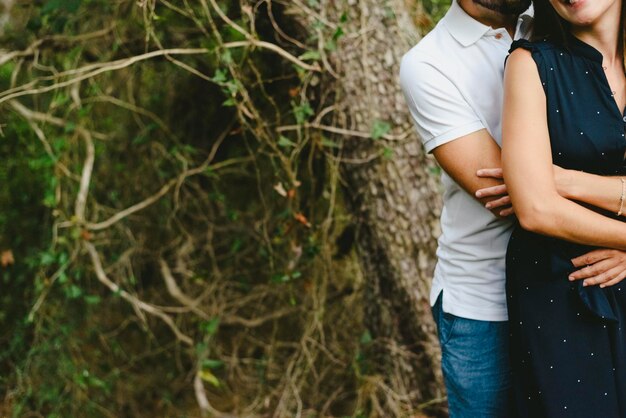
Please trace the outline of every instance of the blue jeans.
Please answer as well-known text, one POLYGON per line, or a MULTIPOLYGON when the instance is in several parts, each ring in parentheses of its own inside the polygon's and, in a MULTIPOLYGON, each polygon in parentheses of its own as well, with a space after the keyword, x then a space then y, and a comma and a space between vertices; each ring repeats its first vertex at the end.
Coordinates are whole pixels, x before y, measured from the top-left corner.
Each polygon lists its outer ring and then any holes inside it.
POLYGON ((442 311, 442 292, 432 309, 437 328, 442 351, 442 367, 448 398, 450 418, 509 418, 515 416, 512 410, 511 371, 509 360, 509 337, 508 322, 494 322, 473 320, 459 317, 442 311))

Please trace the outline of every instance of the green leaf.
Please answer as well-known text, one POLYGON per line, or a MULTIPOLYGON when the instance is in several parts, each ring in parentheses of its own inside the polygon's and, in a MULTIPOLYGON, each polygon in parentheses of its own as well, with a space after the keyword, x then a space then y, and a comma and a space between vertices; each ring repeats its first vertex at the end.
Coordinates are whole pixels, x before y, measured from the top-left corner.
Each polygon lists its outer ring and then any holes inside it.
POLYGON ((69 122, 65 125, 64 129, 65 133, 71 133, 75 131, 76 127, 75 123, 71 122, 69 122))
POLYGON ((205 321, 201 323, 201 330, 210 336, 214 335, 217 331, 219 326, 220 318, 216 317, 208 321, 205 321))
POLYGON ((281 135, 279 138, 278 145, 282 147, 295 147, 296 145, 296 143, 295 143, 284 136, 281 135))
POLYGON ((294 114, 299 125, 305 122, 308 118, 314 114, 313 110, 308 103, 307 104, 306 102, 299 105, 294 105, 294 114))
POLYGON ((71 299, 74 299, 79 297, 83 294, 82 289, 75 285, 71 285, 67 288, 66 292, 66 296, 71 299))
POLYGON ((215 171, 213 167, 209 166, 202 172, 208 177, 213 178, 217 178, 219 177, 215 171))
POLYGON ((223 70, 218 68, 215 72, 215 74, 211 80, 215 81, 217 83, 225 83, 227 79, 226 76, 226 70, 223 70))
POLYGON ((442 171, 440 167, 438 166, 432 166, 428 168, 428 170, 431 174, 432 175, 437 176, 441 175, 442 171))
POLYGON ((334 34, 333 35, 332 39, 335 41, 339 39, 340 37, 344 35, 344 32, 340 25, 336 30, 334 34))
POLYGON ((41 10, 41 14, 48 14, 55 11, 55 10, 59 10, 67 12, 72 13, 76 12, 80 6, 81 0, 48 0, 41 10))
POLYGON ((101 298, 99 296, 95 295, 85 295, 84 298, 85 302, 90 305, 95 305, 100 303, 101 302, 101 298))
POLYGON ((278 274, 272 276, 271 281, 275 283, 285 283, 289 281, 290 280, 290 276, 285 274, 278 274))
POLYGON ((319 52, 317 51, 307 51, 298 57, 299 59, 304 61, 307 60, 317 60, 321 59, 321 56, 319 52))
POLYGON ((371 135, 374 140, 377 140, 381 138, 388 133, 391 129, 391 125, 388 123, 383 121, 377 120, 376 120, 373 125, 371 131, 371 135))
POLYGON ((221 60, 226 64, 228 64, 232 62, 232 55, 230 51, 231 50, 225 49, 221 55, 221 60))
POLYGON ((241 238, 235 238, 230 248, 230 254, 234 254, 238 252, 240 252, 239 251, 243 245, 243 240, 242 242, 241 238))
POLYGON ((365 345, 371 342, 372 341, 372 337, 370 332, 368 331, 370 330, 365 330, 360 339, 360 343, 364 345, 365 345))
POLYGON ((201 379, 209 383, 215 387, 220 387, 220 383, 217 377, 212 373, 208 370, 202 370, 198 372, 198 374, 201 379))
POLYGON ((53 264, 56 260, 56 258, 53 253, 45 252, 41 254, 40 263, 43 266, 45 266, 53 264))
POLYGON ((321 145, 326 147, 335 148, 340 148, 340 145, 329 139, 325 137, 322 137, 321 141, 321 145))
POLYGON ((327 51, 334 52, 337 48, 336 41, 335 43, 334 39, 330 39, 325 43, 324 47, 327 51))
POLYGON ((224 362, 220 360, 210 359, 206 359, 202 361, 202 366, 203 368, 216 369, 222 367, 224 364, 224 362))

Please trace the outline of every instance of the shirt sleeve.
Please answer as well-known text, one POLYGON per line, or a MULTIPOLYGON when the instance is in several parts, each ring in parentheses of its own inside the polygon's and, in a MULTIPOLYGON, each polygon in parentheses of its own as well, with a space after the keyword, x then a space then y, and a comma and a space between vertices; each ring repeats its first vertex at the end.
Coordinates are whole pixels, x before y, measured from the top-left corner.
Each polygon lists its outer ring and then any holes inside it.
POLYGON ((413 56, 406 54, 402 60, 400 70, 400 84, 411 114, 413 122, 428 154, 438 146, 485 128, 484 124, 453 82, 432 64, 417 59, 413 56))

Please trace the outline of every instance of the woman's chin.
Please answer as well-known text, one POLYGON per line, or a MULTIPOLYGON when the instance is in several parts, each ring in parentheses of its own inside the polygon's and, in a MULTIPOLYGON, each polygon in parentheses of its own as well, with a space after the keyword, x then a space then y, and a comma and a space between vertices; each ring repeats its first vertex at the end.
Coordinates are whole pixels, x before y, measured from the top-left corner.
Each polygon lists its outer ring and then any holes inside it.
POLYGON ((550 0, 550 1, 557 12, 564 20, 575 26, 588 26, 593 24, 601 18, 613 4, 615 0, 550 0))
POLYGON ((585 27, 593 25, 597 20, 597 16, 591 16, 583 14, 581 14, 581 15, 573 17, 572 19, 568 19, 568 21, 572 26, 577 27, 585 27))

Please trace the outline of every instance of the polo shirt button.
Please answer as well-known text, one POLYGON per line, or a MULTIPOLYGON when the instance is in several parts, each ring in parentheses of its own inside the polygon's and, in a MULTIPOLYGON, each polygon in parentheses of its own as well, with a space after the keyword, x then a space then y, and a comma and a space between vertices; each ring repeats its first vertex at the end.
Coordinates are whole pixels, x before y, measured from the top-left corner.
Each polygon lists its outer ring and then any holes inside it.
POLYGON ((623 119, 624 122, 626 122, 626 116, 624 116, 623 119))
POLYGON ((499 40, 500 39, 502 39, 503 35, 501 33, 497 33, 495 36, 495 38, 499 40))

